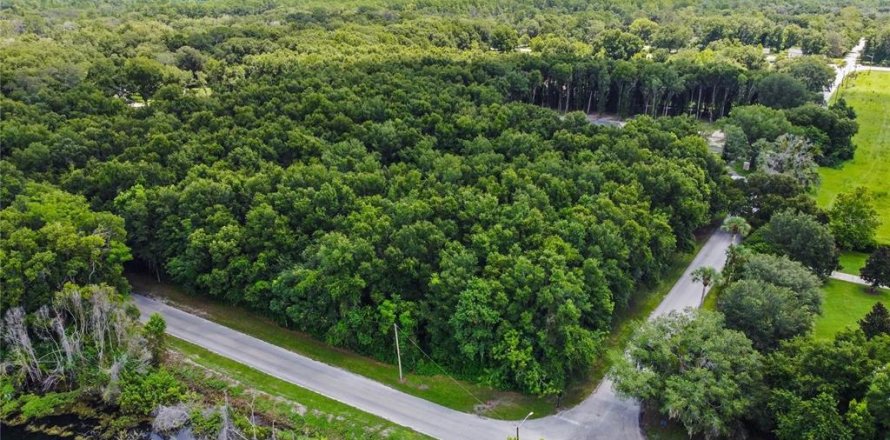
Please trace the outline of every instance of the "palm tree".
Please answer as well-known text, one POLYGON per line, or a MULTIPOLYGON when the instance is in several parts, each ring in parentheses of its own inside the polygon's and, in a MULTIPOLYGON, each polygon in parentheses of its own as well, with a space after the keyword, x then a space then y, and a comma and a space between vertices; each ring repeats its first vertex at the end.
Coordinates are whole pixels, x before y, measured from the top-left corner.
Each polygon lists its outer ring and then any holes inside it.
POLYGON ((701 266, 693 271, 691 274, 693 282, 701 282, 703 286, 700 303, 700 307, 702 305, 707 291, 707 288, 718 281, 720 273, 712 267, 708 266, 701 266))
POLYGON ((723 273, 721 276, 721 282, 727 285, 736 279, 734 277, 735 270, 742 267, 752 253, 745 245, 737 245, 731 244, 726 251, 726 262, 723 273))
POLYGON ((721 228, 723 230, 732 233, 732 242, 735 242, 736 236, 745 237, 751 230, 751 226, 744 218, 737 216, 730 216, 725 219, 721 228))

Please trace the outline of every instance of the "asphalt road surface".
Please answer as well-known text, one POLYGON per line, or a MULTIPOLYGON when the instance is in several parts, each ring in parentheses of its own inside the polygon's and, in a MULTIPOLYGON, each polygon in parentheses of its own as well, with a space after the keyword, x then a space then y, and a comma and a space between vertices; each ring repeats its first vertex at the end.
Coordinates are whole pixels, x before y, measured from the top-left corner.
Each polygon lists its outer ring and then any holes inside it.
MULTIPOLYGON (((401 425, 439 439, 504 439, 515 434, 516 422, 495 420, 453 410, 402 392, 342 369, 324 364, 212 322, 141 295, 133 295, 144 321, 153 312, 161 313, 167 322, 167 333, 276 377, 401 425)), ((614 392, 610 380, 604 380, 592 394, 577 406, 543 418, 529 420, 522 426, 521 439, 590 439, 643 440, 639 427, 639 407, 636 402, 618 397, 614 392)), ((701 299, 701 284, 692 282, 690 274, 696 267, 709 266, 722 269, 731 237, 727 232, 719 231, 711 236, 680 279, 653 313, 652 317, 688 307, 697 307, 701 299)))

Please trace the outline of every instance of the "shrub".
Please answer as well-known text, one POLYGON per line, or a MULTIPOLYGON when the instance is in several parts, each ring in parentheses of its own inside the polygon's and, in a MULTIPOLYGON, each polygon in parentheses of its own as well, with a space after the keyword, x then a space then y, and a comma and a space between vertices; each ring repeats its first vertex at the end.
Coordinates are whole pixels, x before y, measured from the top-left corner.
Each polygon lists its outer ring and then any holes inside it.
POLYGON ((30 394, 22 396, 20 400, 25 403, 21 406, 21 415, 24 420, 32 420, 42 418, 50 415, 56 412, 59 408, 70 404, 76 397, 76 393, 48 393, 42 396, 30 394))
POLYGON ((137 376, 131 373, 125 378, 119 403, 121 410, 126 413, 147 415, 160 405, 168 405, 178 402, 182 397, 185 390, 183 386, 174 376, 164 369, 159 369, 145 376, 137 376))

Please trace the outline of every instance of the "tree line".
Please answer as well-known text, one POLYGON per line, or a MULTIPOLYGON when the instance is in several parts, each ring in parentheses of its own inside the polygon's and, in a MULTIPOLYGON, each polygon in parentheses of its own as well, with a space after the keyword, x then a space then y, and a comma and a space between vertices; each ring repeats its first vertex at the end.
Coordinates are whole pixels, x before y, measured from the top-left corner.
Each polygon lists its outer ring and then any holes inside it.
MULTIPOLYGON (((129 20, 107 21, 103 11, 70 20, 62 13, 38 13, 16 2, 2 31, 13 40, 3 46, 0 140, 4 144, 2 206, 4 281, 12 294, 3 296, 3 311, 20 306, 27 312, 39 311, 65 283, 106 283, 125 289, 119 270, 131 258, 192 291, 247 306, 330 343, 391 361, 393 323, 451 371, 499 386, 542 395, 558 394, 601 353, 604 335, 637 287, 660 280, 674 252, 691 249, 693 232, 732 207, 734 190, 720 160, 708 151, 695 118, 735 117, 744 104, 760 103, 781 113, 826 150, 850 137, 849 115, 839 110, 826 115, 808 105, 825 85, 826 72, 816 58, 784 62, 773 72, 764 65, 760 30, 743 39, 731 21, 709 16, 723 31, 705 42, 666 23, 634 22, 622 12, 589 14, 566 32, 547 31, 558 22, 535 15, 539 30, 521 32, 493 25, 493 18, 452 19, 445 4, 422 4, 440 13, 417 14, 401 9, 298 10, 221 2, 204 5, 134 5, 129 20), (590 125, 584 114, 573 110, 642 114, 620 129, 590 125), (581 35, 596 15, 623 27, 581 35), (838 119, 839 131, 829 133, 815 118, 838 119), (532 54, 513 53, 525 35, 532 54), (762 90, 786 89, 783 100, 762 90)), ((410 367, 423 362, 410 348, 405 359, 410 367)), ((821 21, 845 12, 816 9, 821 21)), ((520 24, 521 7, 508 6, 520 24)), ((575 7, 547 12, 563 17, 575 7)), ((761 139, 744 131, 748 145, 761 139)))

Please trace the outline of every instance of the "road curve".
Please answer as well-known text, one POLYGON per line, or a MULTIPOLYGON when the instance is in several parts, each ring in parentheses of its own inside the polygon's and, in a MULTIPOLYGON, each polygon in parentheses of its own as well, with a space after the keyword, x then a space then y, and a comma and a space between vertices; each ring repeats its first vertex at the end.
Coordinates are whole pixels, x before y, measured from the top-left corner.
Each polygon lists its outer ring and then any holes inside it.
MULTIPOLYGON (((399 391, 348 371, 322 363, 212 322, 142 295, 133 295, 144 321, 153 313, 160 313, 167 321, 167 333, 276 377, 401 425, 439 439, 504 439, 515 434, 515 422, 496 420, 457 411, 399 391)), ((639 428, 639 406, 636 402, 616 396, 610 381, 606 378, 589 397, 576 406, 547 417, 527 421, 522 428, 522 438, 555 440, 566 439, 603 439, 642 440, 644 436, 639 428)), ((702 288, 691 280, 691 273, 696 267, 707 266, 722 269, 731 237, 727 232, 719 231, 713 234, 650 318, 688 307, 698 307, 702 288)))

